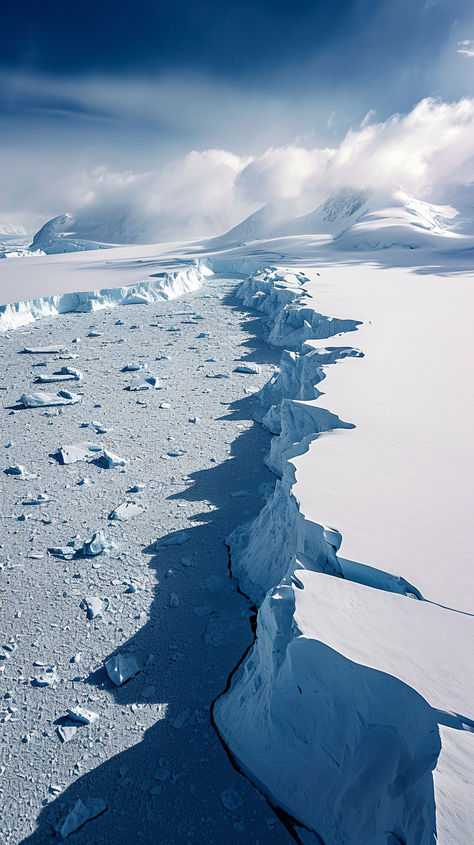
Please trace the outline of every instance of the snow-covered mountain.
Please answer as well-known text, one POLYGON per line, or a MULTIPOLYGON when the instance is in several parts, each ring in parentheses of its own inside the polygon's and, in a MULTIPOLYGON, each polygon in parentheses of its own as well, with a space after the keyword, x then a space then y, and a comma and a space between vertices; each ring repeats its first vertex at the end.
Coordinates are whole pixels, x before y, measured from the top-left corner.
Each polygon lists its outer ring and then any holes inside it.
POLYGON ((283 227, 288 220, 288 213, 268 203, 253 213, 228 231, 213 240, 213 245, 220 247, 232 244, 244 243, 255 240, 271 237, 276 232, 283 227))
POLYGON ((43 225, 43 226, 35 235, 29 249, 33 251, 39 251, 50 254, 81 251, 102 248, 107 245, 94 240, 82 238, 78 232, 75 223, 74 217, 68 213, 64 213, 53 218, 43 225))
POLYGON ((455 239, 460 237, 472 224, 474 217, 473 208, 464 196, 463 200, 464 216, 460 215, 455 207, 436 205, 412 197, 402 191, 382 192, 359 191, 344 189, 330 196, 314 210, 304 215, 291 218, 283 211, 267 204, 213 243, 219 246, 279 238, 310 236, 325 236, 321 243, 332 243, 335 248, 345 250, 368 250, 394 247, 413 248, 438 244, 441 238, 455 239))
POLYGON ((387 196, 373 196, 367 203, 362 213, 350 225, 335 236, 334 246, 341 249, 355 249, 359 250, 376 249, 384 249, 392 247, 415 248, 439 244, 441 238, 451 240, 463 237, 455 228, 458 212, 453 207, 436 205, 419 200, 399 191, 387 196))
MULTIPOLYGON (((337 191, 311 212, 296 217, 291 207, 266 204, 229 230, 207 242, 207 248, 220 250, 253 242, 293 237, 311 237, 313 249, 331 244, 337 250, 364 250, 440 246, 443 238, 451 248, 455 239, 474 233, 474 206, 473 193, 471 187, 453 194, 456 205, 436 205, 413 197, 399 190, 381 192, 344 189, 337 191)), ((175 221, 168 220, 165 210, 153 215, 135 208, 118 207, 73 214, 66 213, 50 219, 36 234, 29 248, 51 254, 95 249, 120 244, 163 243, 169 241, 201 237, 202 233, 224 228, 225 221, 202 215, 190 215, 180 222, 180 236, 175 221)))

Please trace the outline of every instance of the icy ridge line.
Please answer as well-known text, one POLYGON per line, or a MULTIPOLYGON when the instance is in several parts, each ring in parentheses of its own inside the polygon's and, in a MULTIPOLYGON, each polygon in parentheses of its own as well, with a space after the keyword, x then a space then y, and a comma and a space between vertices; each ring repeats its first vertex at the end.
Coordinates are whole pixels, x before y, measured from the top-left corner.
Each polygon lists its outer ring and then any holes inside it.
MULTIPOLYGON (((384 732, 386 714, 374 712, 365 687, 353 689, 349 716, 346 712, 346 689, 338 687, 342 656, 321 644, 320 664, 308 665, 311 686, 319 690, 318 713, 294 692, 296 681, 304 672, 305 639, 296 622, 295 590, 305 587, 297 574, 309 570, 351 580, 337 556, 343 538, 338 531, 307 519, 293 491, 296 470, 291 458, 306 452, 312 439, 337 428, 355 428, 324 408, 311 404, 320 394, 317 386, 325 377, 324 367, 350 356, 362 357, 361 350, 342 344, 316 348, 305 342, 311 338, 327 338, 358 329, 359 321, 329 318, 309 306, 304 285, 307 279, 303 274, 287 274, 274 268, 256 272, 240 285, 237 294, 247 306, 257 308, 268 320, 270 344, 284 347, 279 368, 257 395, 260 404, 254 416, 274 435, 266 463, 279 477, 274 492, 254 521, 237 527, 227 539, 233 575, 238 578, 241 589, 259 606, 255 644, 233 673, 227 689, 213 704, 213 719, 219 733, 239 768, 295 823, 300 841, 307 845, 323 842, 364 841, 373 845, 381 845, 380 829, 391 818, 384 843, 403 841, 392 836, 391 829, 411 829, 408 843, 430 843, 431 819, 426 807, 425 780, 418 776, 396 795, 385 794, 382 808, 373 806, 370 789, 354 803, 355 816, 346 804, 352 785, 360 779, 357 742, 371 741, 371 730, 384 732), (324 783, 338 756, 347 763, 348 774, 324 783), (352 724, 352 711, 357 714, 356 724, 352 724)), ((390 578, 391 582, 377 587, 422 598, 404 579, 390 578)), ((431 775, 429 762, 418 760, 420 749, 413 748, 414 760, 431 775)), ((403 735, 395 713, 393 736, 403 735)), ((440 750, 433 750, 433 761, 440 750)))
POLYGON ((316 385, 326 376, 323 367, 350 356, 362 356, 362 351, 347 345, 333 345, 319 350, 306 345, 307 340, 334 337, 357 329, 361 321, 330 317, 317 312, 309 303, 304 284, 309 280, 302 274, 283 273, 274 267, 253 273, 238 288, 237 295, 246 306, 258 309, 268 321, 268 341, 272 346, 284 347, 279 369, 257 395, 259 402, 255 417, 270 432, 280 436, 272 438, 270 452, 264 462, 279 477, 274 492, 254 521, 238 526, 226 540, 229 547, 233 574, 238 578, 241 589, 259 606, 268 591, 281 583, 286 576, 291 579, 296 568, 303 568, 344 577, 336 553, 342 541, 340 533, 306 519, 292 491, 295 481, 295 468, 291 458, 304 453, 312 440, 320 434, 339 428, 354 428, 353 424, 342 420, 327 409, 309 403, 320 395, 316 385))
POLYGON ((29 324, 39 318, 75 312, 91 312, 120 305, 145 304, 164 299, 173 299, 185 293, 198 289, 213 272, 205 263, 198 259, 191 264, 180 268, 172 272, 165 272, 154 278, 121 287, 100 289, 93 291, 66 293, 27 300, 0 306, 0 331, 7 331, 29 324))

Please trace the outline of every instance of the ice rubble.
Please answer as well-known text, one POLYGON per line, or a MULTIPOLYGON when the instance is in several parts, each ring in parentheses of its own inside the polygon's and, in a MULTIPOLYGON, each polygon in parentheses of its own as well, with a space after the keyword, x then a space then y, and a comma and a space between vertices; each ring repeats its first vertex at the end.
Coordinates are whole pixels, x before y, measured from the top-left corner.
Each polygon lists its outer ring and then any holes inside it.
POLYGON ((305 277, 273 270, 256 272, 239 287, 244 302, 257 308, 268 318, 269 342, 294 348, 283 353, 280 369, 260 392, 256 417, 275 434, 266 464, 280 477, 274 492, 255 521, 237 528, 228 539, 233 572, 243 589, 259 606, 256 642, 234 675, 229 690, 214 703, 214 717, 218 730, 241 768, 280 806, 300 824, 301 841, 373 845, 450 843, 469 841, 474 821, 469 796, 472 786, 473 721, 467 668, 472 662, 471 615, 419 599, 422 594, 405 579, 340 557, 342 533, 310 518, 294 494, 296 456, 306 452, 312 439, 319 437, 336 451, 341 435, 328 437, 327 432, 354 425, 315 403, 326 365, 361 356, 360 350, 342 344, 316 348, 304 342, 311 337, 329 337, 358 328, 358 321, 333 321, 311 309, 304 293, 305 277), (452 643, 457 643, 457 657, 453 660, 452 643))
MULTIPOLYGON (((212 271, 201 260, 197 259, 172 272, 158 274, 150 279, 127 286, 84 292, 59 294, 0 306, 0 331, 5 331, 28 324, 40 317, 75 312, 89 312, 119 305, 146 304, 159 300, 170 299, 199 288, 207 276, 212 275, 212 271)), ((25 349, 24 352, 59 352, 58 348, 47 349, 25 349)))

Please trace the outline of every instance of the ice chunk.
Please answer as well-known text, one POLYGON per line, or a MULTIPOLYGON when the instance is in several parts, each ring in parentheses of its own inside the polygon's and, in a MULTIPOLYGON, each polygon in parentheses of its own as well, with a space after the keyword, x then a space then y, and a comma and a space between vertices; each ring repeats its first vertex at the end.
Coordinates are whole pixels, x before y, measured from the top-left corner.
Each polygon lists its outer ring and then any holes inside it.
POLYGON ((41 407, 59 405, 68 405, 80 403, 83 399, 78 395, 65 390, 61 390, 56 394, 41 392, 36 392, 22 395, 20 401, 26 408, 41 407))
POLYGON ((52 547, 48 548, 48 553, 56 557, 66 560, 71 560, 76 556, 76 551, 74 547, 68 546, 63 547, 52 547))
POLYGON ((190 710, 185 710, 178 715, 175 720, 171 722, 172 726, 176 729, 181 729, 185 725, 188 720, 190 716, 190 710))
POLYGON ((156 376, 150 375, 141 375, 139 376, 135 376, 131 381, 127 389, 130 391, 146 390, 159 387, 159 380, 156 376))
POLYGON ((58 829, 62 839, 66 839, 70 834, 80 829, 86 822, 98 817, 107 810, 106 802, 100 798, 88 798, 83 802, 79 798, 73 809, 69 812, 64 821, 60 822, 58 829))
POLYGON ((243 805, 243 801, 241 797, 237 791, 233 788, 230 788, 223 791, 221 795, 221 801, 223 805, 226 809, 233 810, 238 808, 243 805))
POLYGON ((62 381, 74 380, 78 381, 82 380, 83 375, 81 371, 71 367, 63 366, 60 370, 50 375, 39 375, 35 380, 36 383, 48 383, 62 381))
POLYGON ((178 457, 182 456, 186 454, 186 450, 178 449, 173 450, 172 448, 172 450, 168 450, 167 455, 170 457, 178 457))
POLYGON ((13 466, 6 468, 4 471, 5 474, 14 476, 16 477, 25 478, 25 468, 21 465, 13 465, 13 466))
POLYGON ((109 519, 121 521, 126 521, 131 518, 144 512, 144 508, 139 504, 132 500, 122 503, 109 514, 109 519))
POLYGON ((67 710, 69 718, 81 724, 88 725, 95 723, 99 718, 98 714, 93 711, 78 706, 67 710))
POLYGON ((124 372, 128 372, 139 371, 147 368, 147 364, 129 363, 123 367, 121 371, 124 372))
POLYGON ((56 728, 59 737, 63 743, 69 742, 75 735, 77 731, 77 727, 73 726, 65 725, 61 725, 56 728))
POLYGON ((40 505, 50 501, 49 495, 40 493, 37 497, 28 499, 22 502, 23 505, 40 505))
POLYGON ((241 364, 234 368, 234 372, 242 374, 259 374, 260 370, 258 366, 254 365, 241 364))
POLYGON ((165 401, 164 401, 159 404, 160 409, 169 409, 171 408, 171 404, 169 402, 165 401))
POLYGON ((101 453, 103 450, 102 446, 88 442, 82 442, 74 444, 66 445, 59 449, 58 454, 60 463, 64 464, 71 464, 80 461, 97 458, 97 452, 101 453))
POLYGON ((191 532, 183 531, 179 533, 163 537, 156 541, 154 547, 156 551, 158 551, 168 547, 173 546, 181 545, 187 542, 191 536, 191 532))
POLYGON ((49 346, 45 347, 25 347, 22 351, 21 349, 22 354, 58 354, 63 352, 66 350, 62 347, 58 346, 49 346))
POLYGON ((126 459, 120 457, 112 453, 108 450, 104 448, 103 451, 103 463, 106 468, 112 468, 120 466, 124 466, 127 462, 126 459))
POLYGON ((94 429, 98 434, 104 434, 108 432, 114 430, 111 428, 105 428, 100 422, 96 421, 92 421, 89 426, 94 429))
POLYGON ((87 611, 87 618, 91 620, 98 617, 101 617, 108 606, 108 599, 104 600, 98 597, 88 596, 81 601, 80 608, 87 611))
POLYGON ((117 687, 122 685, 136 675, 140 670, 137 662, 133 656, 122 654, 120 653, 106 661, 105 666, 108 676, 117 687))
POLYGON ((171 593, 169 601, 169 606, 172 607, 178 607, 179 605, 179 598, 177 594, 175 593, 171 593))
POLYGON ((96 556, 104 552, 111 551, 114 547, 113 543, 105 534, 102 530, 94 533, 91 539, 83 544, 82 549, 82 554, 86 556, 96 556))
POLYGON ((37 687, 48 687, 54 685, 58 681, 58 677, 56 673, 56 667, 43 667, 44 671, 33 677, 31 681, 32 686, 37 687))

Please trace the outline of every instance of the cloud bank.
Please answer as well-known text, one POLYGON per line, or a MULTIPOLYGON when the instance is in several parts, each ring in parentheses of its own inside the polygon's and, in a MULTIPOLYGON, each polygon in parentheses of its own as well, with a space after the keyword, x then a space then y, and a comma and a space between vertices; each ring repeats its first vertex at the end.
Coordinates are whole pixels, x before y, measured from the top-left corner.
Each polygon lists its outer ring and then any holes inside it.
POLYGON ((245 156, 218 149, 191 152, 182 158, 159 168, 142 173, 113 171, 106 166, 73 173, 61 186, 54 184, 58 205, 57 212, 70 211, 75 215, 80 236, 112 242, 146 242, 189 239, 218 235, 267 202, 296 214, 312 210, 330 194, 343 187, 383 190, 400 189, 416 197, 437 202, 448 201, 451 186, 474 184, 474 98, 465 98, 449 104, 429 98, 421 101, 406 115, 395 115, 382 122, 375 122, 373 112, 368 113, 358 128, 350 130, 337 146, 310 149, 296 143, 269 149, 257 156, 245 156))

